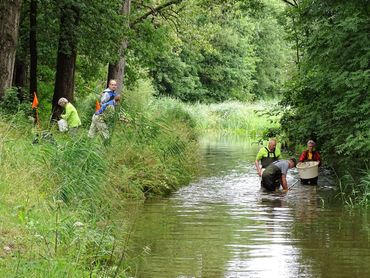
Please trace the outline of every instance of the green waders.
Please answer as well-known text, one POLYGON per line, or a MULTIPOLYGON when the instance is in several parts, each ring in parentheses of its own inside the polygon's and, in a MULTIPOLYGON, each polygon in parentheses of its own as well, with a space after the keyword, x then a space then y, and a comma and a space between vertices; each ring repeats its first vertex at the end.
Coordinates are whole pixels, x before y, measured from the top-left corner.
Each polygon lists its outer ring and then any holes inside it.
POLYGON ((272 152, 271 153, 267 147, 265 147, 268 156, 267 157, 263 157, 261 160, 262 168, 266 168, 272 163, 275 161, 279 160, 278 159, 275 154, 275 150, 272 152))
POLYGON ((282 174, 280 169, 275 165, 272 164, 268 166, 263 173, 262 176, 261 186, 270 191, 274 191, 280 187, 280 181, 282 174))

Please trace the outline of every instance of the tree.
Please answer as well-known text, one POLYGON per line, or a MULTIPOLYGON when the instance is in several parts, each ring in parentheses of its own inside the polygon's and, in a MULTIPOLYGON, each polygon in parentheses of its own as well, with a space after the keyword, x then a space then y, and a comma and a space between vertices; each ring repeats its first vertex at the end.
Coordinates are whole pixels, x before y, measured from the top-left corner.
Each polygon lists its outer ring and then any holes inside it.
POLYGON ((30 3, 30 28, 29 39, 30 61, 30 77, 29 94, 32 99, 32 97, 34 92, 37 92, 37 55, 38 57, 37 50, 37 0, 31 0, 30 3))
MULTIPOLYGON (((248 100, 255 98, 270 97, 277 95, 284 80, 288 64, 287 59, 291 53, 289 46, 284 39, 284 30, 282 26, 283 6, 279 1, 265 1, 187 1, 175 18, 174 22, 154 29, 150 34, 160 34, 157 45, 162 47, 158 51, 153 48, 154 55, 150 55, 148 48, 141 46, 142 51, 136 54, 136 58, 146 54, 142 59, 146 59, 151 77, 155 80, 159 94, 173 96, 186 101, 223 101, 231 99, 248 100), (151 56, 155 57, 154 61, 148 61, 151 56), (166 45, 165 40, 169 40, 170 46, 166 45)), ((146 35, 144 40, 148 41, 155 36, 146 35)), ((143 36, 143 30, 140 31, 139 39, 143 36)), ((163 21, 163 25, 167 22, 163 21)))
POLYGON ((250 16, 250 21, 253 22, 254 30, 252 43, 255 47, 256 59, 257 59, 256 68, 256 72, 253 78, 255 85, 252 92, 260 98, 281 96, 284 82, 295 68, 291 61, 293 57, 292 44, 287 39, 287 35, 285 23, 286 18, 284 9, 285 5, 279 1, 264 1, 265 5, 261 8, 259 13, 255 13, 250 16))
MULTIPOLYGON (((120 48, 118 57, 118 61, 114 63, 109 63, 108 70, 107 87, 109 83, 109 80, 114 79, 117 81, 117 92, 120 92, 122 88, 124 82, 124 78, 126 61, 125 53, 128 46, 128 36, 126 35, 122 40, 120 48)), ((122 8, 121 8, 120 12, 123 16, 125 19, 125 23, 123 27, 124 30, 129 30, 130 24, 130 22, 131 0, 123 0, 122 8)))
POLYGON ((53 99, 52 103, 53 107, 52 117, 56 118, 61 114, 62 110, 57 101, 62 97, 67 98, 71 103, 74 99, 74 79, 76 59, 77 55, 78 31, 81 10, 77 2, 66 2, 61 8, 59 41, 57 61, 55 83, 53 99))
MULTIPOLYGON (((156 6, 149 6, 138 3, 138 7, 142 6, 149 10, 137 16, 130 25, 131 7, 131 0, 123 0, 122 6, 121 13, 125 18, 125 24, 122 28, 128 33, 130 33, 130 30, 135 28, 135 24, 136 25, 142 22, 151 16, 155 16, 159 14, 164 10, 167 9, 173 5, 181 3, 184 0, 170 0, 156 6)), ((128 46, 129 40, 127 34, 122 40, 118 58, 116 62, 109 64, 109 68, 107 82, 108 83, 110 79, 117 79, 117 91, 120 92, 122 88, 124 79, 126 60, 125 53, 128 46)))
POLYGON ((120 46, 115 41, 121 41, 122 31, 117 27, 121 25, 121 16, 118 15, 118 0, 105 0, 101 1, 97 0, 92 1, 84 0, 79 0, 73 1, 65 0, 60 3, 60 16, 59 39, 56 70, 55 84, 53 98, 53 118, 55 118, 61 113, 61 109, 57 104, 60 97, 65 97, 70 101, 74 101, 74 87, 77 53, 78 51, 82 58, 86 58, 89 62, 94 64, 96 70, 96 65, 108 62, 112 55, 120 46))
POLYGON ((18 34, 18 30, 20 17, 21 5, 22 0, 15 0, 13 1, 1 1, 0 6, 0 71, 0 98, 4 96, 5 90, 11 86, 12 82, 15 59, 18 34))

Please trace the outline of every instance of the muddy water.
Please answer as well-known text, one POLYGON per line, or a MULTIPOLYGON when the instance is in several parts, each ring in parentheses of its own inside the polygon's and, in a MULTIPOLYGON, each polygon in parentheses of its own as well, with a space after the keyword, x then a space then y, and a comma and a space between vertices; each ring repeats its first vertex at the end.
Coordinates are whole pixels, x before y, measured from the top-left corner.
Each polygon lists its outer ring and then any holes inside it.
MULTIPOLYGON (((331 180, 325 173, 321 173, 318 186, 304 186, 297 183, 287 194, 275 193, 266 193, 260 190, 259 180, 254 168, 254 159, 259 146, 244 140, 221 137, 204 139, 201 150, 205 158, 205 167, 200 178, 167 198, 148 202, 143 205, 131 205, 131 223, 135 228, 131 236, 130 253, 139 254, 137 268, 131 274, 136 277, 215 277, 362 277, 370 277, 370 218, 366 211, 348 211, 330 201, 334 186, 331 180)), ((293 184, 297 178, 297 172, 291 171, 288 176, 288 184, 293 184)))

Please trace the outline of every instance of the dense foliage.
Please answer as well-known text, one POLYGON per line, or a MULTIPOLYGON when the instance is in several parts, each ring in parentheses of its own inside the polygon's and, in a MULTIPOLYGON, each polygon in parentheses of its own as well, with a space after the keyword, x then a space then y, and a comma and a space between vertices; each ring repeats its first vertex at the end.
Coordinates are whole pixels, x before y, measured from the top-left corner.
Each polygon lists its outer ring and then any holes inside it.
POLYGON ((265 97, 270 97, 279 94, 279 86, 283 83, 285 71, 288 66, 287 56, 290 52, 288 45, 284 39, 284 30, 279 18, 282 14, 284 8, 276 1, 256 1, 260 5, 247 5, 242 1, 234 1, 233 5, 227 1, 221 4, 207 3, 203 1, 193 1, 193 5, 186 7, 182 13, 186 16, 182 19, 177 33, 171 33, 174 41, 171 45, 171 51, 159 53, 154 65, 150 67, 150 74, 154 78, 159 94, 164 95, 174 96, 185 101, 201 101, 210 102, 230 100, 247 100, 265 97))
MULTIPOLYGON (((147 1, 109 0, 99 1, 69 0, 57 1, 37 0, 37 25, 30 26, 31 3, 36 0, 25 0, 22 5, 21 18, 17 51, 17 62, 24 72, 17 71, 16 75, 28 75, 31 55, 29 47, 30 31, 36 29, 38 92, 43 100, 63 96, 71 99, 85 97, 93 92, 92 84, 105 84, 107 76, 107 64, 117 62, 120 58, 120 47, 125 38, 128 43, 124 56, 126 62, 125 75, 125 88, 132 88, 139 78, 148 78, 154 81, 157 94, 175 97, 185 101, 215 102, 234 99, 239 100, 247 100, 272 96, 279 94, 281 86, 286 77, 286 71, 289 66, 288 58, 291 51, 284 38, 283 17, 284 4, 279 0, 223 1, 192 0, 188 1, 147 1), (131 3, 130 13, 122 14, 121 6, 127 2, 131 3), (68 73, 63 73, 68 62, 73 67, 74 60, 76 68, 68 73), (74 84, 68 85, 71 79, 74 84), (70 90, 74 85, 74 93, 70 90)), ((27 92, 29 85, 26 79, 22 84, 14 84, 27 92)), ((25 100, 31 97, 23 96, 25 100)))
POLYGON ((370 129, 370 99, 369 95, 370 87, 370 1, 323 1, 303 0, 297 5, 290 8, 290 16, 295 20, 290 29, 298 31, 296 34, 300 55, 299 71, 289 84, 282 103, 285 108, 285 114, 282 120, 282 126, 289 135, 291 139, 300 142, 306 141, 309 137, 316 139, 328 162, 337 169, 343 168, 356 176, 369 177, 370 129))

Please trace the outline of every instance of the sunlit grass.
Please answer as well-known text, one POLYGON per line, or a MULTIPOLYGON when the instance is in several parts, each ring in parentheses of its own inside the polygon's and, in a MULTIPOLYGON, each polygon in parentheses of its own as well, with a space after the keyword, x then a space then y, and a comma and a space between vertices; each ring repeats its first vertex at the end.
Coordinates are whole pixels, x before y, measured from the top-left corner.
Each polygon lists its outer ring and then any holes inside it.
POLYGON ((269 128, 278 128, 279 126, 278 122, 279 118, 277 116, 265 114, 276 104, 272 102, 244 103, 236 102, 225 102, 227 103, 213 104, 199 104, 187 106, 187 109, 196 121, 198 129, 205 131, 221 131, 241 135, 241 134, 249 136, 251 138, 255 138, 262 137, 267 132, 269 128))

